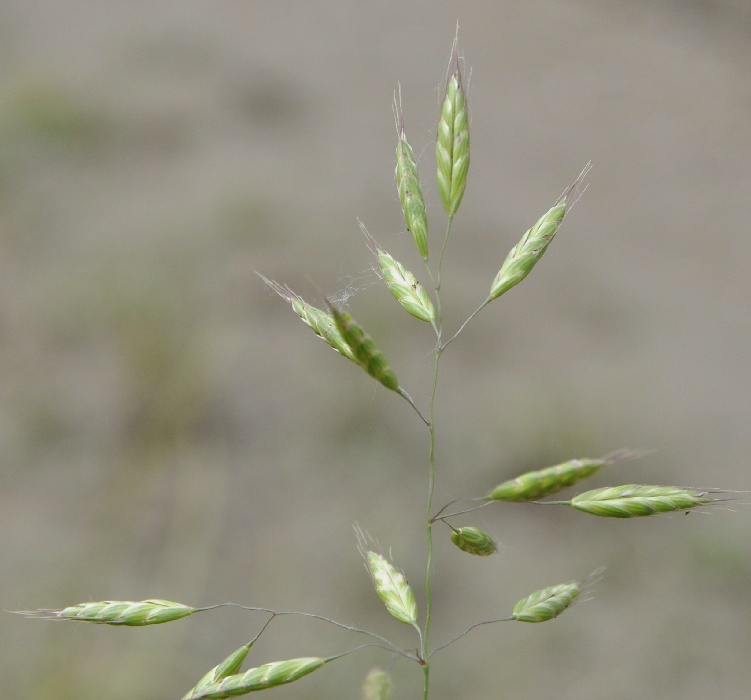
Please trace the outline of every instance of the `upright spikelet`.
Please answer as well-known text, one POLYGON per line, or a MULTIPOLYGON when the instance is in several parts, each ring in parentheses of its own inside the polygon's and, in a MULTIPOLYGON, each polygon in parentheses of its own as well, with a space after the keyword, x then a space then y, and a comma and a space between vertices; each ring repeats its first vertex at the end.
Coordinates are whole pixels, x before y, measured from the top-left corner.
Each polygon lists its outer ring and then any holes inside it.
POLYGON ((428 258, 428 221, 416 163, 412 149, 407 141, 404 126, 404 118, 401 103, 401 88, 399 88, 399 101, 394 98, 394 111, 398 142, 396 152, 396 177, 399 197, 406 225, 423 259, 427 262, 428 258))
POLYGON ((452 51, 441 113, 438 124, 436 150, 438 188, 442 203, 448 215, 453 218, 459 207, 465 190, 470 159, 470 138, 468 126, 468 114, 459 58, 457 40, 455 39, 452 51))
POLYGON ((622 450, 597 459, 575 459, 553 466, 538 470, 528 472, 502 483, 493 489, 485 498, 489 500, 521 502, 526 501, 532 501, 557 492, 578 482, 598 472, 602 467, 623 461, 639 457, 642 453, 633 451, 622 450))
POLYGON ((364 225, 360 223, 361 229, 366 238, 368 245, 376 256, 384 279, 392 294, 408 313, 421 320, 432 323, 435 321, 435 309, 426 290, 419 282, 414 275, 382 248, 369 233, 364 225))
POLYGON ((183 696, 182 700, 190 700, 199 696, 208 687, 220 682, 229 676, 238 674, 239 671, 253 644, 252 641, 238 649, 231 654, 223 661, 205 674, 188 693, 183 696))
POLYGON ((555 236, 567 210, 575 200, 581 184, 590 168, 589 163, 576 180, 561 196, 553 207, 537 221, 535 225, 527 231, 521 239, 508 254, 492 284, 488 299, 489 301, 497 298, 522 281, 530 272, 543 255, 555 236))
POLYGON ((189 695, 182 700, 220 700, 274 687, 293 682, 311 673, 337 657, 322 658, 318 657, 307 657, 269 663, 259 667, 251 669, 241 674, 230 675, 217 682, 209 684, 189 695))

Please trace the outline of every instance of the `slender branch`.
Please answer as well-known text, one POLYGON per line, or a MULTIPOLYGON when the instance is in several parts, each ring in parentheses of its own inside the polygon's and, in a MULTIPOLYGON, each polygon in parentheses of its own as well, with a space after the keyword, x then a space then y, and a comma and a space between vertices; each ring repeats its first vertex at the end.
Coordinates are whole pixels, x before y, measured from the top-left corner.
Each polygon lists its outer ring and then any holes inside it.
POLYGON ((461 515, 479 510, 491 504, 495 501, 488 501, 479 506, 475 506, 471 508, 447 514, 448 515, 440 515, 440 513, 448 507, 452 503, 457 501, 453 501, 446 506, 433 517, 433 521, 441 520, 444 521, 449 518, 461 515))
POLYGON ((429 429, 431 427, 431 423, 427 420, 425 418, 417 407, 410 395, 402 388, 400 386, 396 392, 405 399, 409 403, 426 425, 429 429))
POLYGON ((488 298, 467 318, 457 332, 448 340, 442 345, 441 349, 445 350, 448 345, 455 340, 458 336, 472 319, 486 306, 490 303, 491 299, 488 298))
POLYGON ((436 648, 430 653, 430 657, 449 646, 458 641, 474 629, 482 625, 493 624, 500 622, 513 621, 514 618, 510 617, 509 617, 479 622, 474 624, 462 633, 456 637, 436 648))

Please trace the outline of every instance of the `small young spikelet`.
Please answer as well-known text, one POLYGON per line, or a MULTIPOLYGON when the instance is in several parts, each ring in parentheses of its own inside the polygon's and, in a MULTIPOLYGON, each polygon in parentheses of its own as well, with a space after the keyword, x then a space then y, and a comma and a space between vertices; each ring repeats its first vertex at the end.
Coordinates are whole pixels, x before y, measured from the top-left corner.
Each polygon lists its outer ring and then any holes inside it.
POLYGON ((686 510, 699 506, 715 503, 718 499, 707 497, 708 491, 667 486, 637 485, 630 484, 596 489, 582 493, 565 503, 583 512, 603 517, 613 517, 624 518, 648 516, 658 513, 686 510))
POLYGON ((362 691, 362 700, 391 700, 392 688, 392 683, 390 675, 385 671, 375 666, 368 674, 363 682, 362 691))
POLYGON ((539 470, 531 471, 504 482, 493 489, 485 498, 489 500, 520 502, 537 500, 545 496, 553 494, 582 480, 594 474, 604 466, 639 457, 642 453, 634 451, 622 450, 597 459, 575 459, 556 465, 539 470))
POLYGON ((198 695, 208 686, 219 682, 227 677, 238 673, 254 642, 250 642, 236 650, 223 661, 205 674, 188 693, 183 696, 182 700, 190 700, 198 695))
POLYGON ((498 552, 498 546, 488 533, 474 526, 467 526, 460 528, 454 529, 451 535, 451 540, 460 550, 476 556, 484 557, 489 556, 498 552))
POLYGON ((518 602, 514 607, 511 619, 517 621, 536 623, 548 621, 556 617, 571 606, 580 593, 580 585, 576 581, 552 586, 536 591, 518 602))
POLYGON ((337 328, 333 317, 324 311, 309 304, 290 289, 257 273, 266 284, 291 305, 294 311, 315 334, 335 350, 352 361, 357 363, 355 356, 337 328))
POLYGON ((377 257, 383 277, 391 293, 407 312, 420 320, 431 323, 435 322, 435 310, 426 290, 419 282, 414 275, 382 248, 369 233, 364 225, 360 222, 360 227, 371 250, 377 257))
POLYGON ((54 617, 62 619, 91 622, 101 624, 133 626, 141 626, 166 623, 186 617, 198 611, 198 609, 162 599, 151 599, 137 602, 127 601, 106 601, 83 603, 67 607, 59 611, 43 611, 54 617))
POLYGON ((461 71, 457 39, 454 39, 443 102, 438 124, 436 150, 438 190, 444 207, 449 217, 453 217, 458 210, 465 190, 470 159, 470 138, 468 126, 468 113, 461 71))
POLYGON ((428 257, 428 225, 426 209, 419 179, 417 167, 412 149, 407 141, 404 126, 404 117, 401 105, 401 88, 399 88, 399 102, 394 98, 394 112, 398 141, 396 152, 396 177, 399 197, 406 225, 420 254, 427 263, 428 257))
POLYGON ((521 239, 508 254, 492 284, 488 298, 488 302, 497 298, 522 281, 541 258, 552 241, 568 209, 576 199, 581 184, 590 168, 589 163, 576 180, 561 196, 553 207, 537 221, 535 225, 527 231, 521 239))
POLYGON ((306 675, 320 668, 325 664, 337 657, 322 658, 318 657, 307 657, 269 663, 259 667, 251 669, 241 674, 230 675, 217 682, 208 684, 191 695, 186 696, 183 700, 221 700, 293 682, 306 675))
POLYGON ((338 330, 344 340, 351 350, 357 363, 370 375, 386 387, 395 392, 399 392, 399 384, 396 376, 382 352, 377 348, 368 334, 354 321, 350 315, 337 309, 327 302, 338 330))

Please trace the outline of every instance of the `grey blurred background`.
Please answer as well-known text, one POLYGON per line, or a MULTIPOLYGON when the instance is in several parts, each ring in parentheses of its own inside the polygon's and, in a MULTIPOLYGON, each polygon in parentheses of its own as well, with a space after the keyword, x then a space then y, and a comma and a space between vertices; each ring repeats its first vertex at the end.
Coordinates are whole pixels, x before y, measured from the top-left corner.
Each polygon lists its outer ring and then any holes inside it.
MULTIPOLYGON (((375 275, 355 219, 360 217, 383 246, 424 278, 401 217, 394 181, 393 90, 401 81, 409 140, 418 155, 436 250, 446 224, 434 184, 434 137, 440 91, 457 18, 470 81, 472 156, 469 184, 448 248, 444 281, 445 324, 453 330, 482 299, 506 252, 591 159, 590 186, 531 278, 482 312, 444 356, 438 399, 438 506, 455 496, 476 495, 521 471, 626 447, 655 449, 649 457, 600 473, 590 487, 627 482, 750 489, 751 372, 749 196, 751 192, 751 4, 746 0, 558 0, 434 2, 56 2, 8 0, 0 6, 0 433, 3 463, 0 496, 0 607, 6 610, 54 608, 87 600, 163 597, 199 606, 226 601, 325 614, 414 646, 412 634, 384 613, 356 553, 352 524, 358 522, 391 553, 422 595, 427 434, 407 405, 324 346, 254 274, 257 269, 320 304, 324 295, 348 295, 349 309, 377 340, 417 403, 426 407, 431 377, 431 331, 401 311, 375 275)), ((502 556, 478 561, 451 547, 447 528, 437 530, 433 643, 440 644, 475 621, 500 617, 530 591, 608 567, 593 599, 548 625, 488 625, 435 658, 432 698, 742 698, 751 683, 751 525, 744 505, 634 521, 609 521, 566 510, 511 504, 456 521, 489 529, 504 545, 502 556)), ((258 632, 264 616, 221 609, 162 627, 125 629, 31 621, 5 613, 0 621, 0 677, 5 698, 176 699, 206 670, 258 632)), ((324 623, 288 617, 275 621, 251 653, 254 662, 341 652, 363 640, 324 623)), ((275 698, 358 698, 360 678, 387 654, 370 649, 275 692, 275 698)), ((421 673, 403 661, 394 667, 395 699, 420 697, 421 673)))

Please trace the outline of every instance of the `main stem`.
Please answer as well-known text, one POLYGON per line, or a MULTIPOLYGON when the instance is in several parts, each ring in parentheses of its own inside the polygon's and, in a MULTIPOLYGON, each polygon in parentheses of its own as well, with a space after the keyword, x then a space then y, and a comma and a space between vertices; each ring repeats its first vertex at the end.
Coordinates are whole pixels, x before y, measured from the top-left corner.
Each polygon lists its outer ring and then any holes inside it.
POLYGON ((437 340, 435 352, 434 374, 429 409, 429 428, 430 438, 429 461, 429 479, 426 515, 427 555, 425 583, 426 615, 420 655, 423 663, 424 681, 424 700, 429 700, 430 661, 429 663, 429 635, 432 616, 432 591, 431 582, 433 547, 432 531, 433 523, 431 519, 435 481, 435 414, 434 410, 439 371, 440 360, 443 350, 441 346, 441 338, 443 322, 440 294, 443 257, 450 233, 453 216, 449 216, 446 232, 439 259, 435 292, 438 313, 437 334, 437 340))

